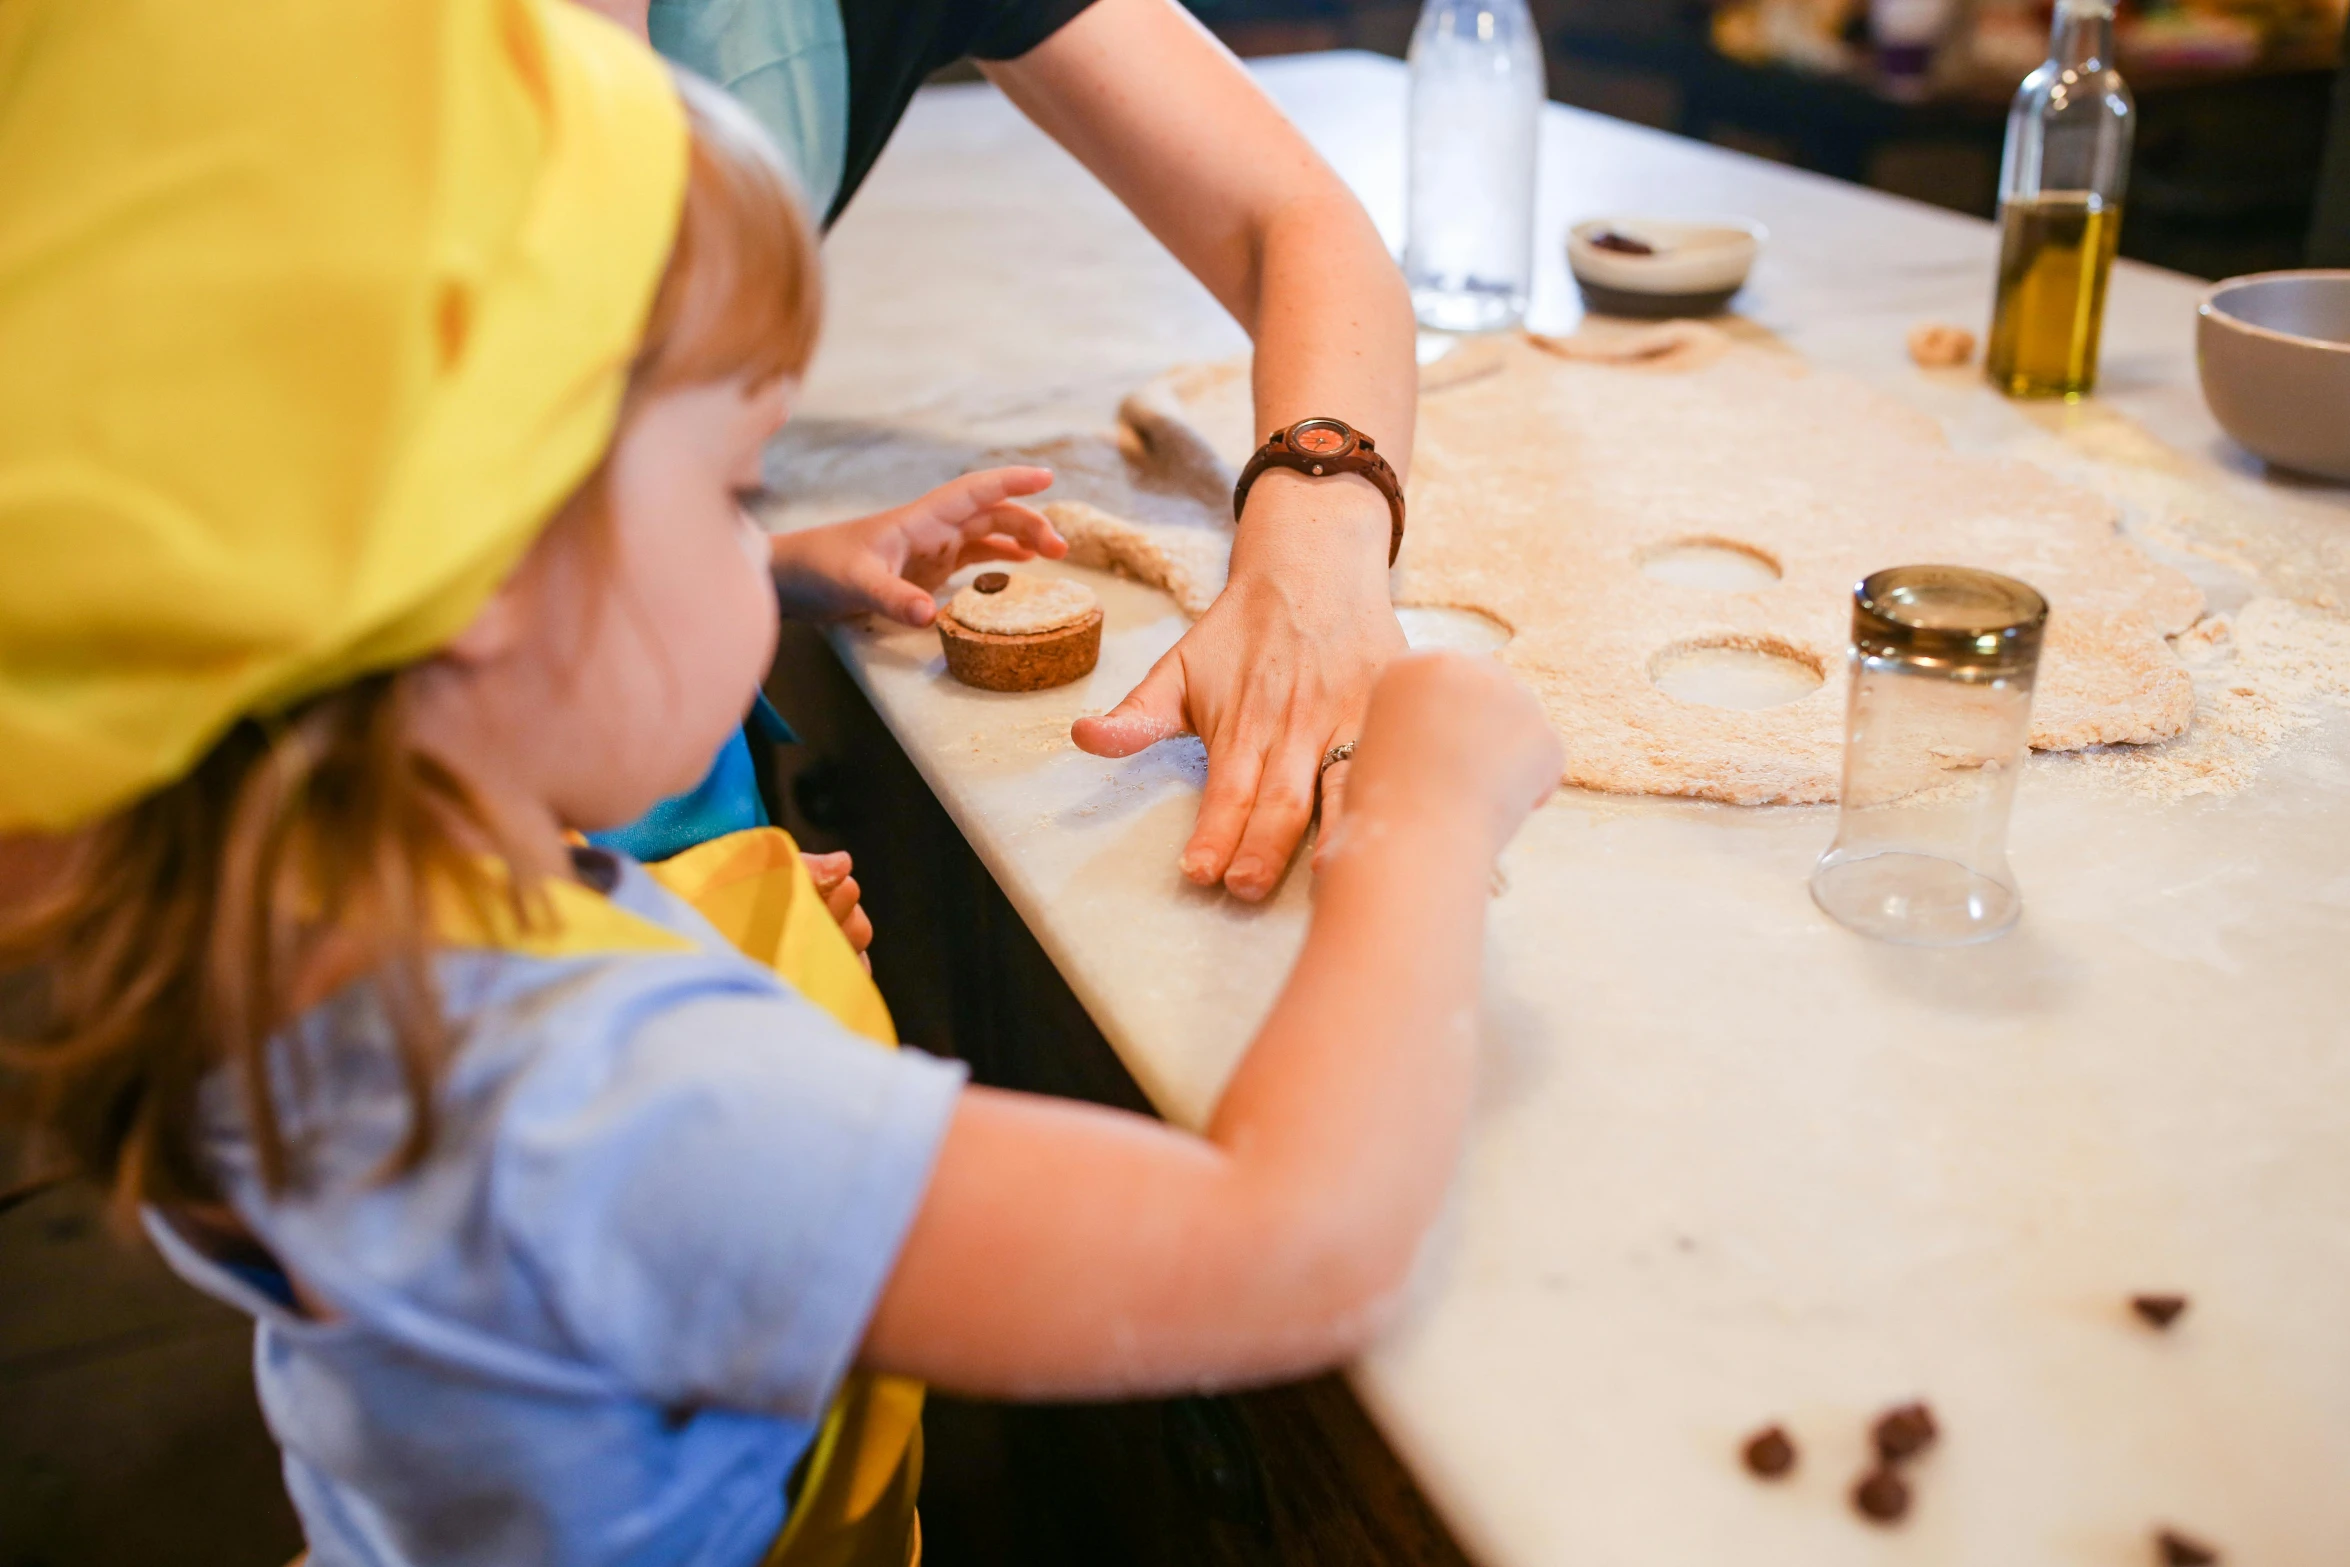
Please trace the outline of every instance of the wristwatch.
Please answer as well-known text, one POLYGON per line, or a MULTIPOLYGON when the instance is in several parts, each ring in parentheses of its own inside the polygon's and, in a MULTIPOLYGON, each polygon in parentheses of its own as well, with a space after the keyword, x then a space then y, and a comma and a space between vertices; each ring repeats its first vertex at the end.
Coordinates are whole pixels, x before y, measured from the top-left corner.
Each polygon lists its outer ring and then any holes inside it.
POLYGON ((1405 503, 1402 487, 1391 465, 1376 451, 1373 439, 1336 418, 1318 417, 1302 420, 1274 432, 1244 466, 1235 489, 1233 505, 1236 524, 1255 479, 1268 468, 1285 468, 1312 476, 1359 474, 1371 482, 1386 498, 1391 512, 1390 567, 1398 556, 1404 532, 1405 503))

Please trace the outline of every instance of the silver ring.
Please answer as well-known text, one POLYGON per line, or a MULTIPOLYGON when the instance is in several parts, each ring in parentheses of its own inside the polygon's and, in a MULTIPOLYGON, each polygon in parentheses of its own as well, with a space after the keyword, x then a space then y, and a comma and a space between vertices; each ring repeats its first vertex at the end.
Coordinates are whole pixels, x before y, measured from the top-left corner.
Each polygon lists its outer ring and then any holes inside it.
POLYGON ((1329 749, 1322 758, 1317 773, 1318 777, 1334 765, 1350 759, 1355 753, 1357 743, 1353 740, 1348 740, 1329 749))

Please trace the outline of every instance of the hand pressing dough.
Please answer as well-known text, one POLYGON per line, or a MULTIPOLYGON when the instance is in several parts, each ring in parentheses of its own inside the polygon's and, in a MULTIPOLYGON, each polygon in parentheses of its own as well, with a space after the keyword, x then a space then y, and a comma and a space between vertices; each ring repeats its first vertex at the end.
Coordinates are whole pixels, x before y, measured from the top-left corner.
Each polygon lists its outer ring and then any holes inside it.
MULTIPOLYGON (((1690 323, 1600 339, 1500 339, 1464 377, 1424 373, 1405 542, 1394 580, 1396 603, 1476 610, 1513 630, 1500 656, 1538 692, 1567 745, 1566 783, 1609 791, 1696 796, 1744 804, 1830 802, 1839 789, 1851 588, 1866 573, 1891 565, 1942 562, 1987 568, 2029 581, 2051 601, 2031 742, 2044 751, 2168 739, 2187 728, 2195 699, 2188 673, 2164 640, 2199 618, 2203 597, 2183 574, 2150 561, 2120 533, 2114 505, 2031 464, 1956 453, 1931 418, 1855 379, 1690 323), (1809 695, 1758 711, 1715 708, 1666 696, 1651 676, 1697 648, 1765 651, 1806 666, 1823 680, 1809 695), (1646 574, 1643 563, 1684 547, 1730 551, 1778 578, 1741 589, 1706 589, 1646 574)), ((1177 370, 1128 401, 1153 422, 1141 449, 1180 451, 1207 523, 1230 499, 1211 490, 1252 448, 1246 361, 1177 370)), ((1206 570, 1173 557, 1174 539, 1229 541, 1228 532, 1095 515, 1085 550, 1170 589, 1197 615, 1206 570)))

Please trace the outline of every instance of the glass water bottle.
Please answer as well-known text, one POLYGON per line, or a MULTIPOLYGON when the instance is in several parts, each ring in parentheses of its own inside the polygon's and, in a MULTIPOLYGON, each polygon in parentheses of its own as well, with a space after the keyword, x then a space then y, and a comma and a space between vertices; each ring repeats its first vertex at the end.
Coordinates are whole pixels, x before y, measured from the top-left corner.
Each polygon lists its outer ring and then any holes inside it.
POLYGON ((2007 122, 2000 186, 2001 252, 1986 367, 1994 383, 2011 396, 2077 399, 2094 389, 2107 286, 2122 216, 2135 118, 2130 92, 2113 64, 2114 0, 2057 0, 2049 58, 2019 86, 2007 122))
POLYGON ((1427 0, 1411 39, 1407 190, 1407 233, 1403 264, 1418 320, 1431 329, 1468 332, 1497 330, 1516 325, 1526 312, 1533 261, 1533 213, 1540 112, 1546 97, 1541 44, 1525 0, 1427 0))
POLYGON ((1813 872, 1811 893, 1821 909, 1852 929, 1898 944, 1947 947, 1991 939, 2013 925, 2022 903, 2005 851, 2014 790, 2029 740, 2031 700, 2048 606, 2035 590, 2013 578, 1965 567, 1929 565, 1894 568, 1868 576, 1855 590, 1845 753, 1838 835, 1813 872))

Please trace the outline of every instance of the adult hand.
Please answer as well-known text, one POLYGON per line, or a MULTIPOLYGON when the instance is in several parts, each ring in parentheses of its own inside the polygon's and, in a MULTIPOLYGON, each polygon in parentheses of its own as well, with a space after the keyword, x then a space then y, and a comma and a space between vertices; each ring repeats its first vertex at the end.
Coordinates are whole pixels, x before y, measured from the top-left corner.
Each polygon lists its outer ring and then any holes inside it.
POLYGON ((1097 756, 1124 757, 1177 734, 1196 733, 1207 743, 1208 774, 1197 823, 1179 863, 1185 875, 1202 886, 1223 882, 1237 897, 1259 900, 1277 885, 1314 812, 1319 784, 1325 842, 1343 808, 1346 761, 1319 771, 1329 750, 1355 738, 1376 676, 1406 646, 1386 589, 1390 515, 1384 498, 1360 477, 1316 480, 1274 470, 1253 485, 1235 540, 1229 584, 1204 615, 1114 710, 1073 726, 1074 743, 1097 756))

